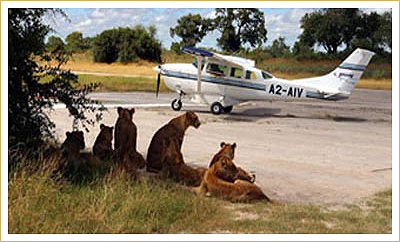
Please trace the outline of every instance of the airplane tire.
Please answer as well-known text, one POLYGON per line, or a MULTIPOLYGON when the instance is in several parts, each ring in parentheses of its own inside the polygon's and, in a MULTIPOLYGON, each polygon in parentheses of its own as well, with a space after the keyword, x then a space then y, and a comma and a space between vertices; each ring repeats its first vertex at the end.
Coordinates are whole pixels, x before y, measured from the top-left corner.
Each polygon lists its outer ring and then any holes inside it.
POLYGON ((177 111, 181 110, 182 106, 182 101, 178 99, 174 99, 171 104, 171 108, 176 111, 177 111))
POLYGON ((216 115, 217 115, 221 114, 223 110, 223 106, 218 102, 214 102, 211 106, 211 112, 216 115))
POLYGON ((232 111, 233 107, 234 106, 225 106, 227 107, 223 107, 223 111, 226 113, 230 113, 232 111))

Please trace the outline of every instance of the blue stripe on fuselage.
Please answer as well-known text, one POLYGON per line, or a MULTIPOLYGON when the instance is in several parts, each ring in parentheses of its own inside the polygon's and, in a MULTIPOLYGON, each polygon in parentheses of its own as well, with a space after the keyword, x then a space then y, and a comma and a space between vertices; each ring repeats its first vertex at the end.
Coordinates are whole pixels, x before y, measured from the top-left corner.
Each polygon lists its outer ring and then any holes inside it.
MULTIPOLYGON (((222 79, 206 76, 202 76, 201 81, 210 83, 217 84, 232 86, 251 89, 265 91, 266 86, 262 84, 252 83, 240 81, 229 79, 222 79)), ((170 71, 162 70, 162 75, 172 77, 180 78, 197 81, 197 75, 178 72, 174 72, 170 71)))

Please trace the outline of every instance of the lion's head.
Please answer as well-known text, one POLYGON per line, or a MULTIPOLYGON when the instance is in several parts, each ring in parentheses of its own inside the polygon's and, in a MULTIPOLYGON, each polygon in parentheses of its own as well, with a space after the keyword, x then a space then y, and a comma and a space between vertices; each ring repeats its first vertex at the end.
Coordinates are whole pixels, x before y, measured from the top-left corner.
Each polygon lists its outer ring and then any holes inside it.
POLYGON ((188 111, 185 113, 186 119, 185 117, 185 121, 187 125, 188 126, 192 126, 196 128, 198 128, 200 125, 201 124, 197 115, 192 111, 188 111))
POLYGON ((103 124, 100 124, 100 130, 101 130, 99 135, 99 139, 101 136, 102 141, 111 142, 113 138, 113 127, 107 126, 103 124))
POLYGON ((236 143, 231 144, 223 142, 221 142, 220 146, 222 147, 221 148, 219 152, 215 155, 209 166, 209 169, 213 171, 214 174, 221 179, 227 181, 231 182, 235 181, 238 175, 238 169, 234 163, 233 164, 234 152, 236 147, 236 143))
POLYGON ((63 148, 67 151, 77 151, 81 150, 85 148, 84 136, 83 131, 75 131, 71 132, 66 132, 66 139, 62 145, 62 149, 63 148))
POLYGON ((135 113, 135 109, 133 108, 129 109, 121 108, 123 107, 118 107, 117 110, 119 117, 120 118, 125 118, 131 120, 132 120, 133 114, 135 113))

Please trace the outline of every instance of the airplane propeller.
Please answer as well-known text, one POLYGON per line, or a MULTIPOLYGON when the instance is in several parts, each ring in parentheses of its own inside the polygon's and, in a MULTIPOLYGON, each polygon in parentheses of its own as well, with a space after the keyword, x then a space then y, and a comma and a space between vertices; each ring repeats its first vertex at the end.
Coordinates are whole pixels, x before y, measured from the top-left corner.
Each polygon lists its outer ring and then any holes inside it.
POLYGON ((157 77, 157 87, 156 92, 156 96, 157 98, 160 90, 160 85, 161 71, 161 66, 158 66, 159 70, 157 77))

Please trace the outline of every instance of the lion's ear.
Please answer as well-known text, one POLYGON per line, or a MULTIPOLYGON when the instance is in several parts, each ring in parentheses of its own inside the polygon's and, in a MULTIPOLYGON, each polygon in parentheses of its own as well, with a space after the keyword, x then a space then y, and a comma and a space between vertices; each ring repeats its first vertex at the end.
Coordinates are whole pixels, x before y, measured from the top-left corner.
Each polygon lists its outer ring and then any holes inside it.
POLYGON ((78 134, 83 136, 84 135, 83 131, 79 131, 78 134))
POLYGON ((72 134, 68 131, 66 133, 67 138, 68 137, 72 134))
POLYGON ((236 147, 236 143, 233 143, 232 148, 235 149, 236 147))
POLYGON ((113 131, 114 127, 112 126, 110 127, 111 133, 113 131))
POLYGON ((221 149, 225 144, 225 142, 221 142, 220 145, 221 149))
POLYGON ((100 129, 104 129, 105 125, 104 124, 100 124, 100 129))
POLYGON ((118 114, 120 115, 123 109, 122 107, 118 107, 117 110, 118 114))
POLYGON ((129 110, 131 116, 135 113, 135 109, 133 108, 129 110))

